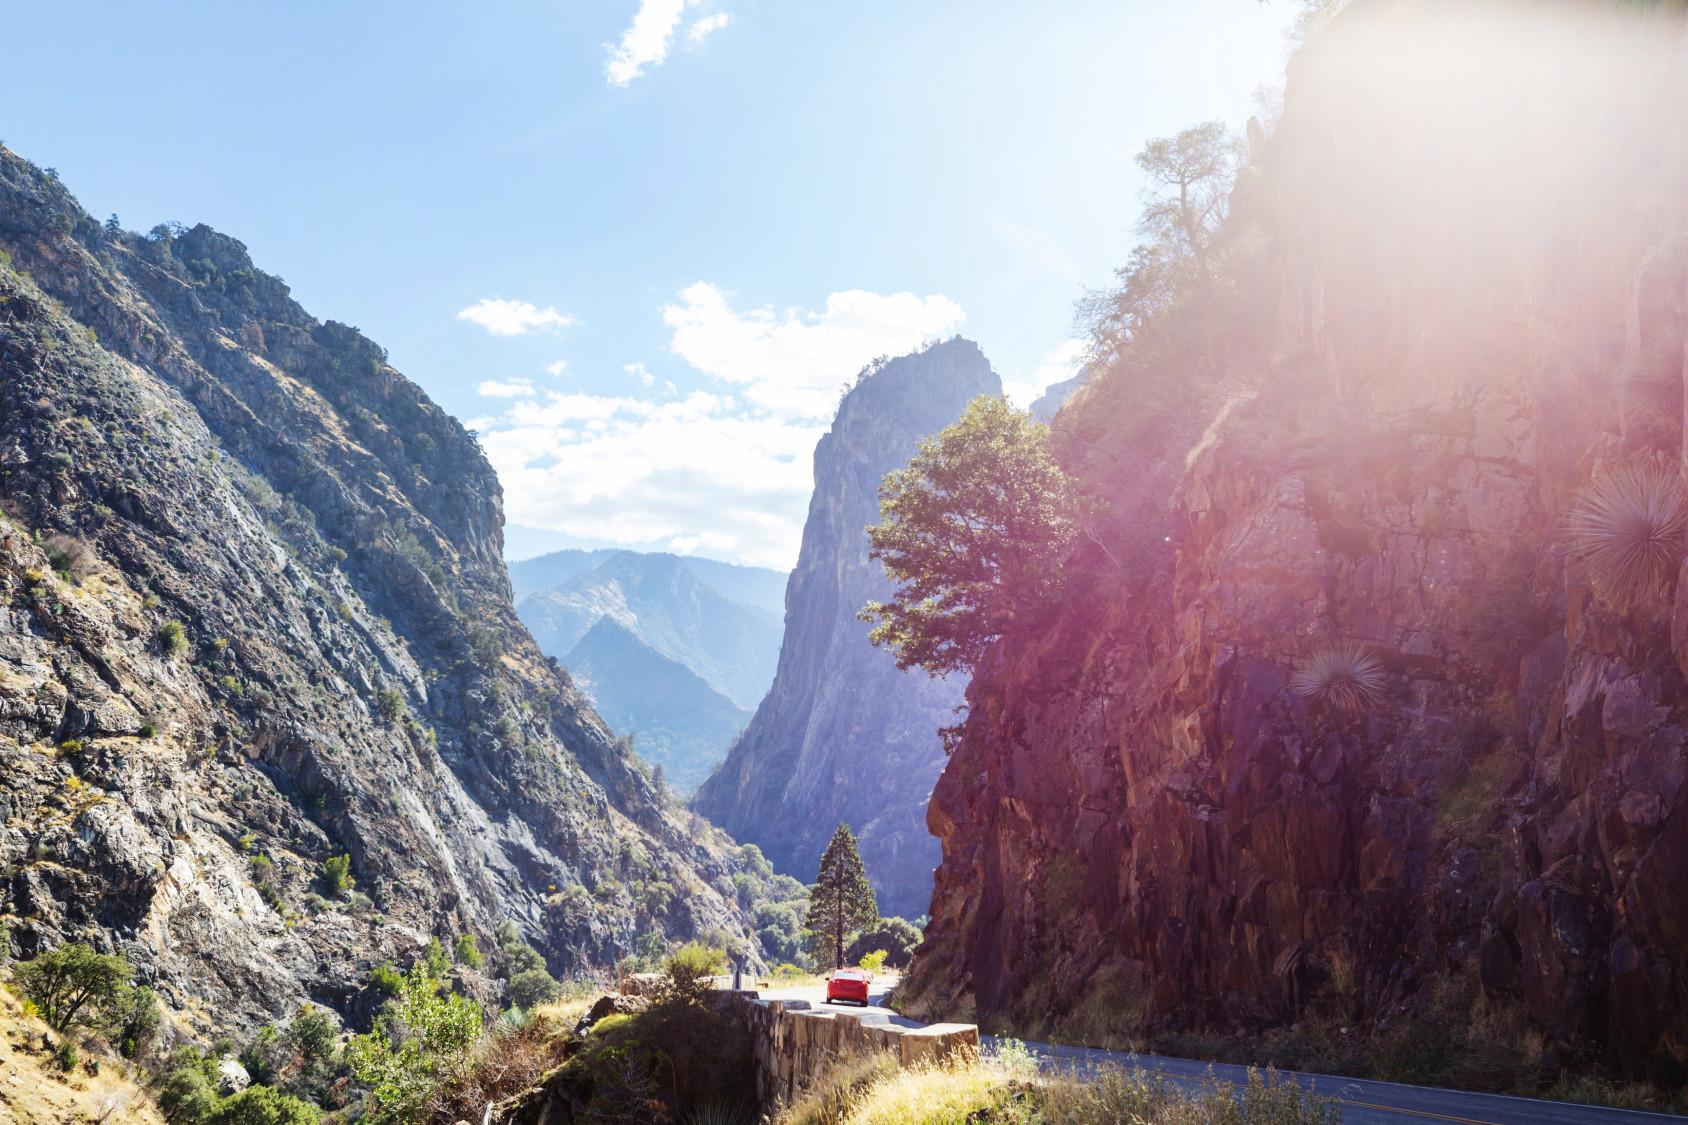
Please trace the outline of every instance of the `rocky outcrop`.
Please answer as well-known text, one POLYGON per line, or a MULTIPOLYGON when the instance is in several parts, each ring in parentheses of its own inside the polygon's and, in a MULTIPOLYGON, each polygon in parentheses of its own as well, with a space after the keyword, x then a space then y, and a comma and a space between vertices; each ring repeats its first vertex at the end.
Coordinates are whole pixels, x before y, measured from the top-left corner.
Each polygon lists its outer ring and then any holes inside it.
POLYGON ((890 589, 879 565, 869 559, 866 527, 878 521, 878 486, 887 472, 906 463, 920 439, 944 428, 979 394, 1001 394, 1000 381, 975 343, 957 339, 867 370, 843 400, 836 419, 815 452, 815 485, 798 562, 787 589, 785 633, 775 683, 724 763, 699 791, 694 807, 740 840, 757 844, 778 870, 804 880, 813 879, 822 850, 840 821, 854 830, 882 912, 914 917, 926 912, 936 847, 923 826, 926 798, 944 760, 938 729, 953 723, 960 684, 898 671, 890 654, 874 649, 857 614, 868 601, 886 599, 890 589))
POLYGON ((144 237, 100 227, 53 176, 0 149, 0 734, 0 913, 22 954, 75 939, 126 955, 186 1024, 199 1031, 247 1028, 289 1012, 307 997, 348 1013, 376 963, 409 960, 430 935, 478 934, 485 945, 500 918, 515 918, 557 971, 613 959, 645 928, 742 930, 727 860, 683 835, 643 772, 516 620, 502 559, 500 487, 475 442, 352 327, 313 319, 230 238, 202 226, 144 237), (687 892, 656 917, 632 897, 640 880, 662 880, 687 892), (323 874, 327 858, 348 854, 353 887, 339 890, 323 874))
MULTIPOLYGON (((1681 460, 1686 275, 1688 36, 1679 13, 1611 6, 1460 5, 1357 0, 1294 59, 1282 122, 1242 181, 1262 248, 1253 291, 1278 311, 1275 325, 1211 325, 1220 341, 1253 347, 1255 391, 1231 403, 1187 456, 1173 494, 1148 497, 1165 515, 1169 542, 1087 544, 1072 557, 1072 599, 994 649, 972 680, 965 734, 934 793, 929 821, 944 843, 931 923, 902 994, 916 1013, 955 1014, 1089 1037, 1166 1026, 1243 1031, 1315 1016, 1367 1030, 1441 1019, 1449 1037, 1485 1018, 1565 1059, 1603 1052, 1607 1061, 1666 1074, 1688 1061, 1688 693, 1683 598, 1616 604, 1565 551, 1564 516, 1583 487, 1625 463, 1681 460), (1357 648, 1371 664, 1358 710, 1304 677, 1320 659, 1357 648)), ((1103 435, 1128 423, 1103 397, 1118 371, 1102 374, 1065 408, 1055 427, 1103 435)), ((1070 457, 1098 500, 1135 507, 1131 484, 1070 457)))

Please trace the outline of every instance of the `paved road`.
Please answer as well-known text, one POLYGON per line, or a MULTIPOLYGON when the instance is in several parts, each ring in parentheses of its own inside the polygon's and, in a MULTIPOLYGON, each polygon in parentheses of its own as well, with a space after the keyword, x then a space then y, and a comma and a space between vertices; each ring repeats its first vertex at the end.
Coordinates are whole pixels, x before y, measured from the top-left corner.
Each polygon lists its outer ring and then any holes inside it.
MULTIPOLYGON (((1428 1121, 1460 1125, 1634 1125, 1688 1121, 1680 1116, 1576 1104, 1296 1072, 1279 1073, 1318 1095, 1334 1098, 1342 1107, 1342 1125, 1419 1125, 1428 1121)), ((1088 1070, 1110 1065, 1140 1068, 1163 1075, 1179 1085, 1199 1086, 1214 1080, 1240 1085, 1247 1082, 1247 1068, 1234 1065, 1030 1042, 1026 1044, 1045 1072, 1056 1073, 1088 1070)), ((883 1013, 895 1024, 912 1027, 921 1026, 883 1006, 895 977, 876 980, 868 1007, 825 1004, 823 986, 766 989, 760 994, 767 999, 805 999, 819 1008, 883 1013)), ((995 1041, 985 1036, 987 1051, 995 1041)))

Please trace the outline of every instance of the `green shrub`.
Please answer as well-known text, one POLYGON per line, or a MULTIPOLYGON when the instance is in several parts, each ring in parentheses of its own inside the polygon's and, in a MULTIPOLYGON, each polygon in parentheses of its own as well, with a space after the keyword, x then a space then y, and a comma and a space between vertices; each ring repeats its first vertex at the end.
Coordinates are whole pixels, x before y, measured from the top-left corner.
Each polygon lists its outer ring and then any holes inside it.
POLYGON ((149 1052, 161 1024, 161 1014, 157 994, 150 988, 142 986, 120 988, 111 1003, 109 1013, 111 1028, 123 1056, 131 1059, 142 1058, 149 1052))
POLYGON ((173 1057, 173 1065, 162 1086, 158 1098, 159 1107, 169 1125, 205 1125, 217 1107, 215 1060, 202 1055, 198 1050, 189 1047, 179 1050, 173 1057))
POLYGON ((458 936, 454 946, 454 954, 457 962, 471 968, 480 969, 484 963, 484 958, 480 951, 473 935, 466 933, 458 936))
POLYGON ((349 869, 350 865, 349 855, 343 854, 339 856, 333 856, 324 861, 322 872, 322 882, 328 893, 334 897, 341 897, 355 885, 349 869))
POLYGON ((370 980, 370 988, 379 995, 387 997, 396 997, 402 989, 404 977, 394 965, 384 962, 373 970, 370 980))
POLYGON ((79 1052, 74 1042, 67 1037, 59 1040, 53 1048, 53 1055, 56 1063, 62 1071, 68 1072, 75 1068, 79 1060, 79 1052))
POLYGON ((389 723, 396 722, 406 714, 406 708, 402 693, 396 689, 386 688, 377 693, 377 710, 383 720, 389 723))
POLYGON ((347 1047, 346 1056, 354 1077, 370 1090, 365 1119, 375 1125, 395 1125, 416 1120, 423 1104, 481 1036, 482 1020, 479 1006, 471 999, 444 991, 439 980, 429 977, 419 963, 406 975, 391 1010, 390 1028, 379 1026, 368 1034, 355 1037, 347 1047))
MULTIPOLYGON (((322 1009, 307 1002, 288 1024, 287 1037, 307 1063, 331 1060, 336 1051, 338 1034, 334 1020, 322 1009)), ((400 989, 396 985, 394 995, 400 989)))
POLYGON ((304 1100, 282 1093, 267 1085, 256 1085, 219 1101, 206 1120, 206 1125, 317 1125, 322 1116, 321 1110, 304 1100))
POLYGON ((724 950, 694 941, 684 944, 670 956, 665 967, 664 998, 686 1003, 696 1003, 711 986, 711 978, 725 970, 727 958, 724 950))
POLYGON ((512 1007, 527 1009, 554 999, 560 991, 560 984, 543 968, 523 970, 507 982, 507 1001, 512 1007))
POLYGON ((175 657, 186 652, 188 644, 185 627, 181 621, 169 620, 160 625, 157 634, 158 642, 163 652, 168 656, 175 657))
POLYGON ((860 958, 859 965, 863 970, 876 975, 883 969, 887 955, 885 950, 874 950, 860 958))
POLYGON ((150 722, 142 724, 138 732, 139 737, 146 740, 150 740, 156 737, 156 725, 150 722))
POLYGON ((499 923, 495 931, 497 945, 492 955, 492 970, 495 977, 507 981, 524 972, 535 969, 545 969, 546 963, 543 957, 522 939, 519 929, 513 920, 505 919, 499 923))

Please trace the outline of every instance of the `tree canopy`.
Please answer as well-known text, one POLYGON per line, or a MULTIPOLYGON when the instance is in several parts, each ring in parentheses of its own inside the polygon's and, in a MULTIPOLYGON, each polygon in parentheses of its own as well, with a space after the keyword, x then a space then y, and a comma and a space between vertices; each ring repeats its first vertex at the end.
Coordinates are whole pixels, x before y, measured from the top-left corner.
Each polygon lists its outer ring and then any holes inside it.
POLYGON ((62 1032, 68 1032, 75 1026, 94 1022, 119 996, 131 980, 132 968, 122 957, 102 954, 83 944, 69 943, 20 964, 15 968, 14 977, 23 995, 35 1003, 47 1024, 62 1032))
POLYGON ((894 651, 899 668, 920 667, 935 675, 974 667, 984 650, 1018 616, 1053 599, 1060 592, 1062 565, 1077 530, 1077 500, 1070 482, 1050 452, 1047 427, 997 397, 981 396, 970 403, 960 419, 935 437, 923 440, 909 465, 887 475, 881 487, 881 523, 868 529, 872 557, 880 561, 897 587, 891 601, 867 604, 861 617, 876 622, 871 640, 894 651))
POLYGON ((807 926, 814 936, 814 954, 820 968, 829 969, 846 965, 845 949, 849 933, 872 926, 878 919, 876 898, 869 882, 853 835, 847 825, 840 824, 823 855, 815 886, 811 889, 807 926))

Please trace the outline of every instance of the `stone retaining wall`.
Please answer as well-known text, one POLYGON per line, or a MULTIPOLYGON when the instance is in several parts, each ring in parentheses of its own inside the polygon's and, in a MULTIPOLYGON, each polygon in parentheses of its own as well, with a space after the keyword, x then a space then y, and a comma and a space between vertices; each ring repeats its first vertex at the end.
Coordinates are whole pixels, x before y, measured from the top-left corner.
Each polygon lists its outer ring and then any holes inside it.
POLYGON ((742 1015, 751 1035, 758 1099, 765 1109, 792 1102, 836 1061, 883 1051, 904 1067, 933 1062, 975 1059, 979 1048, 979 1028, 969 1024, 939 1024, 912 1028, 893 1024, 884 1013, 853 1013, 816 1008, 805 1000, 760 1000, 754 992, 727 993, 724 1003, 742 1015))

